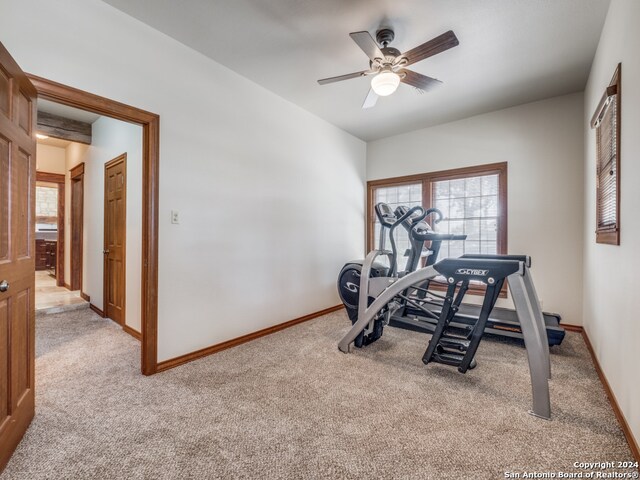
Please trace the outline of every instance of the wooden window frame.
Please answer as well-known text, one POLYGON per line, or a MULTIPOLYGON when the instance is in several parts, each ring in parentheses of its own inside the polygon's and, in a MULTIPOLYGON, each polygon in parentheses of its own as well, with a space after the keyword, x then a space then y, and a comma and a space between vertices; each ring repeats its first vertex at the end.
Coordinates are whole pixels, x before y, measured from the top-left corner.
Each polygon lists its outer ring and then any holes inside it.
POLYGON ((620 245, 620 203, 621 153, 620 149, 621 143, 621 62, 617 66, 613 76, 601 99, 591 120, 591 127, 596 131, 596 243, 614 245, 620 245), (599 179, 599 167, 600 161, 598 147, 598 130, 600 127, 600 121, 606 110, 607 106, 607 99, 612 96, 615 96, 616 113, 616 140, 615 144, 616 152, 616 196, 615 200, 616 216, 615 226, 600 227, 600 203, 602 200, 598 181, 599 179))
MULTIPOLYGON (((425 209, 431 208, 433 204, 433 195, 432 186, 433 182, 459 179, 476 176, 493 175, 498 174, 498 223, 497 250, 498 254, 507 254, 508 250, 507 236, 508 228, 508 203, 507 186, 508 174, 507 161, 498 163, 487 164, 419 174, 368 181, 367 186, 367 220, 366 239, 367 251, 373 250, 375 243, 374 233, 375 227, 374 193, 377 188, 386 188, 411 184, 422 183, 422 204, 425 209)), ((467 292, 472 295, 484 295, 486 287, 480 284, 472 284, 467 292)), ((446 290, 446 285, 433 282, 432 289, 442 291, 446 290)), ((507 298, 506 282, 500 293, 501 298, 507 298)))

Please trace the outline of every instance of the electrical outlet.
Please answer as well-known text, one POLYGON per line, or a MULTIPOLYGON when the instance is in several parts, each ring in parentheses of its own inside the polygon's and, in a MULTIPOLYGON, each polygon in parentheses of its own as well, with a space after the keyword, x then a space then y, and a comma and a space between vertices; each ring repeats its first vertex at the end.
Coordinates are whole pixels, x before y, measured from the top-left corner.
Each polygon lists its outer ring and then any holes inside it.
POLYGON ((179 224, 179 212, 176 210, 172 210, 171 213, 171 223, 174 224, 179 224))

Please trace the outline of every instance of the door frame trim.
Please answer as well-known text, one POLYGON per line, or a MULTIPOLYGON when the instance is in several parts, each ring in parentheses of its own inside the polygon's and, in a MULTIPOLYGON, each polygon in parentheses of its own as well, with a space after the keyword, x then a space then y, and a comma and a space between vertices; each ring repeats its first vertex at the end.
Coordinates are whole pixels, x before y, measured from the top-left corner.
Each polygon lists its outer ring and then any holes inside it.
MULTIPOLYGON (((122 260, 124 269, 123 294, 122 316, 120 321, 116 322, 124 328, 126 324, 126 250, 127 233, 126 231, 127 221, 126 211, 127 199, 127 154, 126 152, 108 161, 104 165, 104 189, 103 193, 104 199, 104 213, 103 220, 104 224, 103 235, 103 252, 107 245, 107 169, 120 163, 124 164, 125 177, 124 192, 124 198, 125 202, 124 217, 125 226, 124 233, 123 256, 122 260)), ((113 320, 108 314, 107 287, 107 256, 103 253, 103 311, 105 316, 113 320)))
POLYGON ((160 117, 156 114, 33 75, 27 74, 28 78, 35 87, 39 98, 48 100, 142 126, 143 132, 143 146, 142 159, 143 163, 142 208, 142 232, 141 331, 142 338, 141 345, 141 370, 144 375, 151 375, 157 372, 157 333, 158 301, 158 240, 159 166, 159 125, 160 117))
POLYGON ((58 192, 57 211, 57 232, 58 236, 56 250, 56 285, 63 288, 65 284, 65 182, 65 174, 58 174, 36 170, 36 182, 42 181, 43 182, 56 183, 58 192))

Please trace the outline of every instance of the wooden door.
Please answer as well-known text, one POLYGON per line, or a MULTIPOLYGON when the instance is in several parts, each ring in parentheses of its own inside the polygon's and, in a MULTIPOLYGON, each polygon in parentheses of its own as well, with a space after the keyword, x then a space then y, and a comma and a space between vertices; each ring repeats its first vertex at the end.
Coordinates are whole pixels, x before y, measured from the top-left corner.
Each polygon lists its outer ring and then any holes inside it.
POLYGON ((34 299, 35 277, 35 161, 36 145, 35 136, 36 114, 36 90, 0 42, 0 471, 3 469, 28 427, 34 415, 35 306, 34 299))
POLYGON ((84 163, 82 163, 70 170, 71 188, 71 210, 70 208, 71 220, 70 277, 70 287, 72 291, 78 290, 82 290, 82 284, 83 278, 82 274, 83 268, 83 224, 84 220, 83 216, 84 200, 84 163))
POLYGON ((105 164, 105 194, 104 227, 104 315, 124 326, 125 320, 125 276, 126 270, 125 265, 126 223, 126 153, 105 164))

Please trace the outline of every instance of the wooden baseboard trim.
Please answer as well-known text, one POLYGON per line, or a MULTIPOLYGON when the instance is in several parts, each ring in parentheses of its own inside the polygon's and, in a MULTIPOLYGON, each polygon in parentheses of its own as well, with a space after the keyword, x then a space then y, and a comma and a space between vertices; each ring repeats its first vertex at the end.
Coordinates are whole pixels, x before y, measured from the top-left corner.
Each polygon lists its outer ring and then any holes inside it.
POLYGON ((70 284, 66 283, 63 284, 64 288, 65 288, 71 291, 71 287, 70 284))
POLYGON ((636 461, 640 462, 640 448, 632 433, 630 428, 619 406, 615 396, 602 369, 596 356, 593 348, 586 331, 583 328, 582 336, 590 354, 597 373, 604 388, 615 415, 619 423, 633 455, 636 461))
POLYGON ((123 330, 135 338, 140 341, 142 340, 142 336, 140 332, 137 331, 125 324, 126 325, 122 325, 123 330))
POLYGON ((85 293, 82 290, 80 293, 80 297, 85 300, 85 301, 90 302, 90 296, 85 293))
POLYGON ((581 333, 583 332, 583 328, 582 326, 569 324, 560 323, 560 327, 564 328, 567 331, 581 333))
POLYGON ((239 345, 256 339, 285 329, 293 326, 316 318, 342 309, 344 305, 338 305, 298 318, 270 327, 218 344, 174 358, 157 363, 157 372, 164 371, 192 361, 239 345))
POLYGON ((90 303, 89 305, 90 309, 100 316, 100 317, 104 318, 104 312, 93 304, 90 303))

